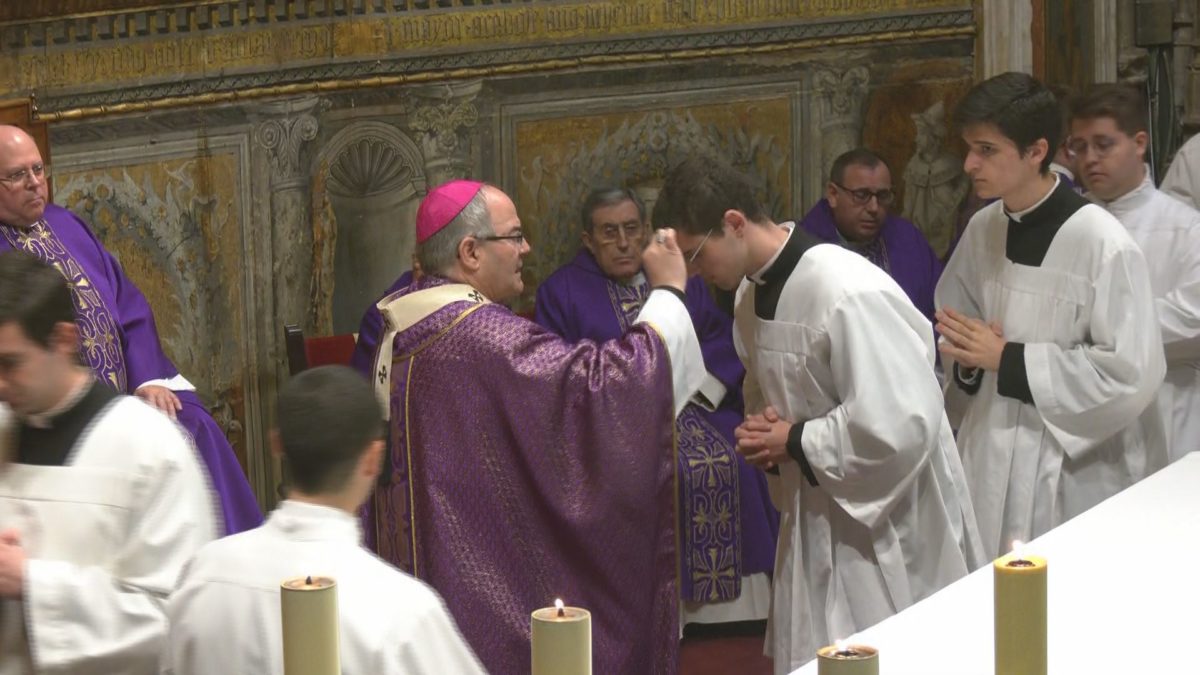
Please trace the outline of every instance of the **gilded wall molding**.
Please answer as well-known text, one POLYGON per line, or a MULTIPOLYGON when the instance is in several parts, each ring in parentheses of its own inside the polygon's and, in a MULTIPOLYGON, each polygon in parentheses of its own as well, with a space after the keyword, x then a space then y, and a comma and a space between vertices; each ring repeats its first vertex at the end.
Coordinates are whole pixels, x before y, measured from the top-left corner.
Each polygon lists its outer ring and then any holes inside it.
POLYGON ((973 36, 974 22, 971 6, 962 0, 746 0, 592 0, 588 2, 515 3, 438 13, 394 12, 368 20, 296 21, 269 28, 161 38, 146 37, 93 46, 22 48, 1 60, 0 92, 37 92, 42 117, 54 121, 268 97, 494 76, 838 46, 973 36), (476 28, 481 21, 492 28, 476 28))

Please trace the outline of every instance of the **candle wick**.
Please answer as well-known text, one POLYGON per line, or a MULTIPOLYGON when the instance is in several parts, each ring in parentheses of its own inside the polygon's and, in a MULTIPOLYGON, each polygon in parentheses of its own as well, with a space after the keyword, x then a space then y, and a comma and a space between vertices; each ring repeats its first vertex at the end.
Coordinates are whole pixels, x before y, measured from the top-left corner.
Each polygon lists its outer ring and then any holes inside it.
POLYGON ((1023 559, 1017 559, 1009 562, 1007 564, 1008 567, 1034 567, 1034 562, 1023 559))
POLYGON ((565 608, 561 607, 557 609, 557 616, 560 617, 565 617, 565 608))
POLYGON ((307 576, 306 579, 306 585, 312 585, 312 578, 311 576, 307 576))

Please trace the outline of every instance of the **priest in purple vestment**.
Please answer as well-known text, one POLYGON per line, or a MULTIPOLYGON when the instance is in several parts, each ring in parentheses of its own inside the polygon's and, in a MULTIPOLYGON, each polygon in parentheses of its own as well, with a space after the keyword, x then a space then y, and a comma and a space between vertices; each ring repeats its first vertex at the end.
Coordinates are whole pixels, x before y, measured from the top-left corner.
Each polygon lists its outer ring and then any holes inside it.
POLYGON ((837 158, 832 167, 826 195, 807 213, 799 224, 806 231, 824 241, 837 244, 859 253, 889 274, 901 287, 912 302, 932 323, 934 312, 933 294, 943 266, 925 238, 914 224, 898 216, 889 214, 888 207, 894 199, 890 171, 885 161, 869 149, 859 148, 846 152, 837 158))
POLYGON ((259 526, 262 520, 261 511, 228 441, 194 391, 194 386, 183 377, 161 348, 151 308, 144 297, 88 227, 72 213, 47 202, 48 171, 34 141, 26 132, 14 126, 0 126, 0 251, 15 249, 30 252, 56 267, 69 282, 75 302, 81 343, 80 355, 98 379, 119 392, 138 396, 177 420, 190 435, 206 467, 219 502, 225 533, 233 533, 259 526))
POLYGON ((388 417, 390 458, 364 527, 379 555, 432 585, 441 594, 468 642, 492 674, 525 675, 531 671, 530 612, 560 599, 591 611, 594 673, 671 675, 677 671, 679 632, 675 448, 671 421, 703 381, 703 357, 684 300, 686 269, 671 231, 659 231, 643 258, 652 289, 632 327, 618 340, 570 343, 503 306, 522 292, 522 259, 530 252, 513 202, 498 188, 460 179, 432 189, 418 209, 416 241, 423 277, 378 302, 387 330, 380 341, 372 377, 388 417))
MULTIPOLYGON (((680 540, 681 593, 685 620, 703 623, 766 619, 770 600, 770 574, 773 567, 779 516, 768 496, 765 476, 736 453, 733 431, 744 419, 741 391, 744 369, 733 346, 731 318, 717 307, 702 279, 696 275, 686 283, 687 306, 701 344, 705 365, 704 385, 675 421, 679 452, 680 540)), ((623 188, 598 188, 587 197, 581 211, 583 247, 574 259, 549 276, 537 289, 536 322, 571 341, 617 339, 629 329, 649 294, 649 285, 642 270, 641 253, 651 234, 644 204, 634 191, 623 188)))

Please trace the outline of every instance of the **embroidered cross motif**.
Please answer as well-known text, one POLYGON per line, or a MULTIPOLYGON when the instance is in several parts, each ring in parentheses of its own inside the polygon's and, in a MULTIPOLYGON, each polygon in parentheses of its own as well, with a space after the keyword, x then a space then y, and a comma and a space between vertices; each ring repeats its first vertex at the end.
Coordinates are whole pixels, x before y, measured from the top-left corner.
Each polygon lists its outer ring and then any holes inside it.
POLYGON ((477 290, 473 290, 468 293, 468 297, 476 303, 480 303, 484 302, 484 298, 481 293, 477 290))
POLYGON ((380 384, 385 384, 387 376, 387 370, 385 366, 381 366, 378 372, 378 377, 380 384))

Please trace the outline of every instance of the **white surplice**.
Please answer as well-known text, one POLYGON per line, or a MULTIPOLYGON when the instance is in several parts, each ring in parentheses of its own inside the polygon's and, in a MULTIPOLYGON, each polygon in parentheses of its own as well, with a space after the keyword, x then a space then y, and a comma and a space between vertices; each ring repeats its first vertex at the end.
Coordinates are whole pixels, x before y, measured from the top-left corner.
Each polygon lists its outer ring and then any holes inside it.
POLYGON ((10 463, 16 418, 6 407, 0 410, 0 529, 17 528, 28 556, 24 600, 4 600, 0 606, 0 675, 55 673, 110 675, 157 673, 168 629, 163 607, 185 561, 216 534, 216 509, 197 455, 181 431, 168 417, 135 398, 122 396, 109 403, 75 445, 65 466, 41 466, 10 463))
POLYGON ((1040 221, 1050 208, 1065 213, 1059 221, 1036 226, 1058 228, 1048 242, 1039 265, 1021 264, 1008 259, 1009 217, 998 200, 973 216, 956 251, 948 262, 935 293, 935 305, 1000 325, 1006 341, 1024 344, 1024 371, 1033 403, 1000 394, 998 372, 985 372, 976 394, 968 395, 948 376, 947 402, 954 396, 964 399, 965 412, 957 437, 986 553, 992 558, 1009 550, 1013 539, 1028 541, 1143 478, 1153 457, 1165 455, 1165 425, 1156 398, 1166 368, 1146 261, 1136 243, 1113 216, 1059 184, 1037 207, 1020 216, 1027 226, 1040 221))
POLYGON ((358 517, 339 509, 290 500, 282 502, 261 527, 221 539, 203 548, 188 566, 167 610, 171 623, 169 662, 164 672, 185 675, 234 674, 283 675, 280 585, 284 580, 312 575, 332 577, 337 583, 341 669, 344 675, 412 675, 452 673, 466 675, 484 672, 435 592, 423 583, 399 571, 362 548, 358 517))
POLYGON ((1178 199, 1195 208, 1200 209, 1200 135, 1195 135, 1182 145, 1177 152, 1161 183, 1161 191, 1174 198, 1178 199))
POLYGON ((781 518, 767 646, 777 673, 786 673, 814 658, 818 648, 874 624, 949 584, 983 561, 965 480, 935 374, 931 325, 892 278, 860 255, 793 230, 787 243, 766 270, 739 287, 735 312, 735 342, 746 367, 746 404, 749 412, 773 405, 784 420, 804 424, 800 444, 818 485, 810 485, 797 461, 782 462, 778 476, 768 476, 781 518), (770 309, 759 304, 773 286, 778 294, 770 309))
MULTIPOLYGON (((1125 226, 1146 257, 1167 361, 1167 372, 1160 393, 1160 405, 1166 414, 1168 435, 1169 462, 1178 460, 1188 453, 1200 449, 1200 211, 1156 189, 1147 168, 1145 178, 1138 188, 1110 202, 1098 202, 1125 226)), ((1160 462, 1152 461, 1149 470, 1157 469, 1160 462)))

